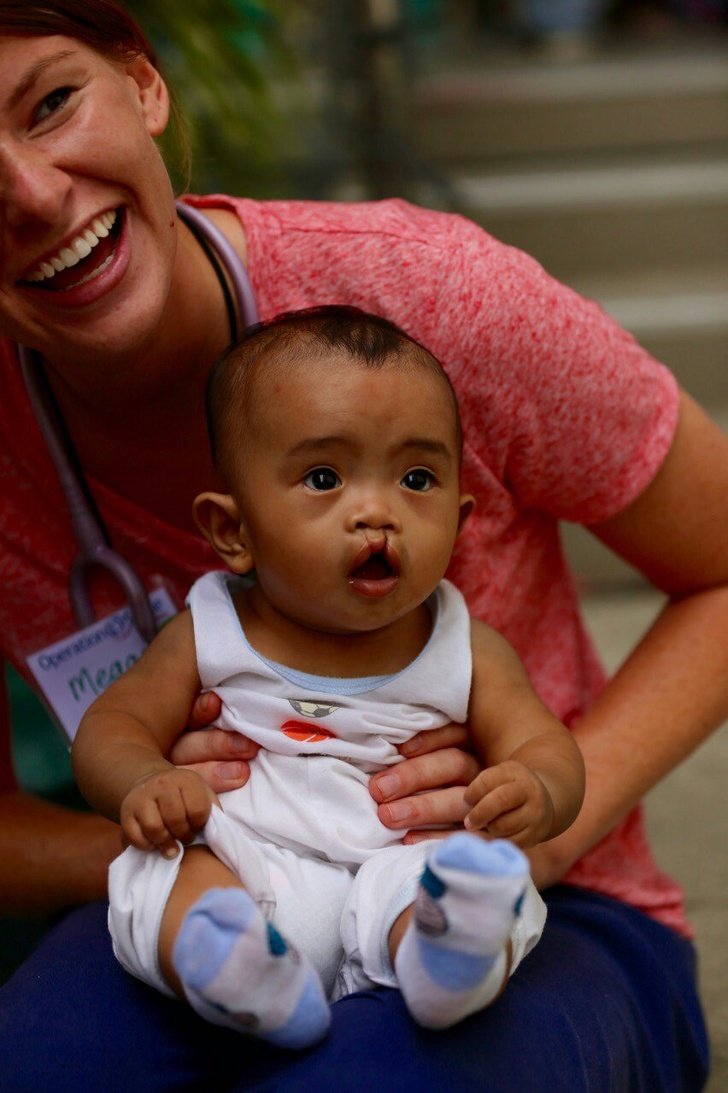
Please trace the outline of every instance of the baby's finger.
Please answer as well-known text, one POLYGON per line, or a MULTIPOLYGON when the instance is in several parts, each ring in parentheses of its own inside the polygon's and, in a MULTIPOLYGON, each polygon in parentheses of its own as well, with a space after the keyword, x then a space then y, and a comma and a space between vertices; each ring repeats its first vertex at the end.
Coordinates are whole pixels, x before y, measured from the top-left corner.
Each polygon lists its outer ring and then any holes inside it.
POLYGON ((487 834, 493 838, 505 838, 520 845, 519 839, 526 839, 531 828, 530 819, 530 811, 525 808, 518 808, 509 812, 503 813, 498 816, 487 825, 487 834))
POLYGON ((144 835, 154 849, 168 844, 170 840, 174 841, 174 837, 167 827, 162 817, 155 801, 147 802, 136 810, 135 817, 144 835))
MULTIPOLYGON (((163 825, 162 839, 165 843, 170 835, 174 839, 183 840, 190 837, 191 833, 187 806, 181 791, 175 786, 173 791, 165 795, 158 803, 160 818, 163 825)), ((161 846, 163 842, 157 842, 156 845, 161 846)))
POLYGON ((150 851, 155 849, 155 845, 151 843, 144 833, 140 824, 134 817, 124 819, 122 829, 123 841, 127 846, 130 845, 144 851, 150 851))
POLYGON ((160 854, 165 858, 170 860, 175 858, 179 853, 179 843, 175 840, 171 839, 161 845, 157 848, 160 854))
POLYGON ((183 797, 187 828, 186 832, 177 836, 183 841, 190 839, 203 828, 209 816, 213 801, 219 804, 217 796, 213 794, 205 787, 201 786, 192 793, 185 791, 183 797))
POLYGON ((500 816, 522 807, 524 803, 524 795, 520 787, 512 783, 499 786, 473 805, 466 817, 465 826, 474 829, 489 829, 490 825, 500 816))

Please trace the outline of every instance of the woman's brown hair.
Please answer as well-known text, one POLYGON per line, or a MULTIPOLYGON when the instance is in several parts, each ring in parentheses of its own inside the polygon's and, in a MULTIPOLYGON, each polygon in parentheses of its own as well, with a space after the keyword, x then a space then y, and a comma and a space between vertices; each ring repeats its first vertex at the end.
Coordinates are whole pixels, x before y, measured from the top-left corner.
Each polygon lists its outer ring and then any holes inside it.
POLYGON ((60 35, 77 39, 99 52, 119 60, 127 60, 143 54, 157 67, 156 52, 137 23, 116 0, 46 0, 36 3, 31 0, 16 2, 0 0, 0 35, 19 36, 33 36, 60 35))

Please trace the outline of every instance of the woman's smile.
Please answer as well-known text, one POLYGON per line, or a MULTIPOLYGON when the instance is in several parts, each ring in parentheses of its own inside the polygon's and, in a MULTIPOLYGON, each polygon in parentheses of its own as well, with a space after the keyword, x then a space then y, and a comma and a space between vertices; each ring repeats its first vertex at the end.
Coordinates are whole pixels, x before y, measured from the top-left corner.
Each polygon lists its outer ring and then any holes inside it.
POLYGON ((23 294, 30 294, 38 298, 38 293, 42 293, 44 308, 55 305, 65 308, 80 308, 93 304, 107 296, 125 276, 131 257, 130 225, 124 206, 102 212, 93 217, 86 227, 74 233, 66 243, 34 263, 28 273, 16 283, 23 294))
POLYGON ((113 255, 118 229, 119 213, 113 209, 95 216, 88 225, 65 245, 61 246, 52 254, 44 256, 21 281, 55 291, 62 291, 84 282, 97 275, 108 263, 113 255), (76 275, 63 277, 70 269, 76 269, 76 275), (106 246, 98 247, 102 240, 107 240, 106 246))

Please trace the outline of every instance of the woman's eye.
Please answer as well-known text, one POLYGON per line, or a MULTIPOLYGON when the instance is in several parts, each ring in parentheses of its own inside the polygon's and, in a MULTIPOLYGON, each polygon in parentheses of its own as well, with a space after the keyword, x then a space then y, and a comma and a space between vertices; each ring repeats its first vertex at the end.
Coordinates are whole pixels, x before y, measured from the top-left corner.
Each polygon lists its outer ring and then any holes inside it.
POLYGON ((328 491, 335 489, 341 485, 341 481, 337 473, 329 467, 318 467, 308 472, 303 480, 304 484, 308 487, 319 492, 328 491))
POLYGON ((71 87, 62 87, 55 89, 43 98, 36 110, 35 115, 35 121, 40 122, 55 113, 65 105, 73 90, 71 87))
POLYGON ((419 468, 408 471, 402 479, 400 484, 406 489, 418 492, 423 492, 429 490, 434 484, 434 476, 432 472, 419 468))

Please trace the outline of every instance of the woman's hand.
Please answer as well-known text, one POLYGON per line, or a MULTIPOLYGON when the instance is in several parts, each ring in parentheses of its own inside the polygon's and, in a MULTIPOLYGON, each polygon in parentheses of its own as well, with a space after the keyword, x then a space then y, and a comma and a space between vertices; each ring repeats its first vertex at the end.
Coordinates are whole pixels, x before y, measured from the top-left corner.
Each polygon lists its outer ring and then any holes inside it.
POLYGON ((219 716, 222 704, 220 698, 212 692, 206 692, 197 698, 190 714, 188 730, 179 737, 166 757, 177 766, 190 768, 198 774, 215 793, 221 793, 244 786, 250 775, 249 761, 253 759, 259 750, 259 746, 237 732, 206 728, 219 716))
POLYGON ((418 734, 399 748, 404 758, 402 762, 374 775, 369 783, 370 793, 379 806, 378 817, 386 827, 397 830, 408 829, 402 842, 409 844, 437 836, 431 826, 443 828, 442 835, 449 834, 451 829, 460 826, 469 809, 464 800, 464 790, 480 772, 480 761, 467 750, 470 742, 466 725, 450 724, 441 728, 418 734))

